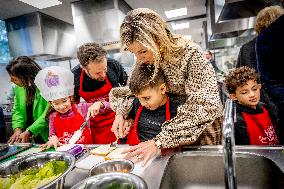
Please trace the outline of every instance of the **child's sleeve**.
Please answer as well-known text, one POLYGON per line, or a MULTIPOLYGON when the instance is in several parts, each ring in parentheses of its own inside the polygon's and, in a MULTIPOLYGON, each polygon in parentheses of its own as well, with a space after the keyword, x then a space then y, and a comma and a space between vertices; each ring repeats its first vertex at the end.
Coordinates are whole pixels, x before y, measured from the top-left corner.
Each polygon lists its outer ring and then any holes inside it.
POLYGON ((79 114, 80 113, 85 119, 87 117, 88 109, 91 105, 92 106, 93 103, 81 102, 83 103, 79 103, 77 106, 77 110, 79 114))
POLYGON ((104 100, 101 101, 101 102, 104 106, 104 108, 101 108, 99 112, 102 114, 103 114, 107 113, 112 112, 112 108, 111 110, 110 105, 108 101, 104 100))
POLYGON ((54 120, 56 113, 57 112, 54 112, 50 114, 49 119, 49 137, 54 136, 52 135, 56 135, 55 129, 54 126, 54 120))

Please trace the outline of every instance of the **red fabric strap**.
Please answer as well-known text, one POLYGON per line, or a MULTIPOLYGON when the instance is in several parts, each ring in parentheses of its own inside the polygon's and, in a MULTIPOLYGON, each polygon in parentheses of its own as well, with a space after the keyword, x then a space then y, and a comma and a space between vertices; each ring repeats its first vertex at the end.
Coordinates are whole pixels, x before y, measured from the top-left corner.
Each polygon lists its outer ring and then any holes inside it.
MULTIPOLYGON (((132 145, 136 145, 140 143, 140 142, 137 131, 138 124, 141 112, 142 112, 143 108, 143 107, 144 106, 140 105, 136 113, 136 115, 134 121, 133 126, 129 132, 127 136, 127 144, 132 145)), ((169 97, 167 97, 166 106, 166 121, 170 120, 171 119, 170 112, 170 102, 169 97)))

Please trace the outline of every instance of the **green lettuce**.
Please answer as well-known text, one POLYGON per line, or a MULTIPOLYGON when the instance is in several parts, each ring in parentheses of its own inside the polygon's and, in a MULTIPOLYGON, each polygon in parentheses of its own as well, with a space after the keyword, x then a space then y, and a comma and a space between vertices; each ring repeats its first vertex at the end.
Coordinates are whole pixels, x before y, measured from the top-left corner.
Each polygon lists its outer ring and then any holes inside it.
POLYGON ((0 189, 31 189, 38 188, 47 184, 58 177, 66 170, 68 166, 66 162, 64 161, 51 161, 47 163, 41 168, 30 168, 8 177, 0 177, 0 189))

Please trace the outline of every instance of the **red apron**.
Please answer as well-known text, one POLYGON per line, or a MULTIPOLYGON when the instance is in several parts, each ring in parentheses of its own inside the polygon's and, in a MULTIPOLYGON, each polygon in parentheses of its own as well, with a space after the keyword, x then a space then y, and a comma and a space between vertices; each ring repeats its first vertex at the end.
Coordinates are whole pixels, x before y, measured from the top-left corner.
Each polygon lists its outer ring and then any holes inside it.
MULTIPOLYGON (((59 114, 57 111, 54 120, 54 126, 56 135, 61 143, 65 144, 69 144, 68 143, 70 139, 73 135, 75 131, 77 131, 85 120, 81 114, 77 112, 76 108, 73 104, 72 107, 74 114, 72 117, 60 118, 59 114)), ((82 135, 76 143, 79 144, 92 144, 92 139, 91 135, 90 130, 87 126, 83 131, 82 135)))
MULTIPOLYGON (((136 145, 140 143, 140 142, 137 131, 138 124, 141 112, 142 112, 143 107, 144 106, 140 105, 137 111, 133 125, 133 126, 129 132, 127 136, 127 141, 126 143, 130 145, 136 145)), ((170 120, 170 110, 169 99, 167 96, 166 109, 166 121, 170 120)))
POLYGON ((263 112, 263 113, 255 115, 248 114, 243 112, 242 114, 247 125, 247 130, 251 145, 278 145, 279 143, 276 133, 271 121, 268 111, 263 107, 262 106, 263 112))
MULTIPOLYGON (((115 135, 114 134, 111 130, 112 125, 115 118, 115 112, 111 111, 111 112, 103 114, 99 114, 90 120, 90 124, 92 139, 94 144, 107 144, 115 141, 116 139, 115 135)), ((85 101, 89 103, 93 103, 100 99, 104 99, 105 101, 109 101, 109 97, 108 95, 111 89, 112 89, 112 85, 109 81, 107 75, 106 78, 106 84, 102 87, 99 89, 92 92, 85 92, 82 90, 83 82, 84 71, 83 68, 80 77, 80 85, 79 94, 85 101)))

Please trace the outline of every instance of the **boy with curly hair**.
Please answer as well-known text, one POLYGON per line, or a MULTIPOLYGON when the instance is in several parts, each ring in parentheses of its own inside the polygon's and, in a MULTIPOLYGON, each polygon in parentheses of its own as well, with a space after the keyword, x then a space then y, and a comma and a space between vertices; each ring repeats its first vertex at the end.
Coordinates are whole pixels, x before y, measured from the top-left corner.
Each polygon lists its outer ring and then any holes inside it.
POLYGON ((276 128, 276 117, 271 109, 265 104, 260 102, 260 92, 261 86, 259 81, 259 77, 255 70, 251 68, 243 66, 245 67, 240 67, 229 73, 229 74, 225 79, 225 85, 231 99, 236 101, 236 111, 235 134, 235 141, 237 145, 275 145, 280 144, 275 130, 276 128))

